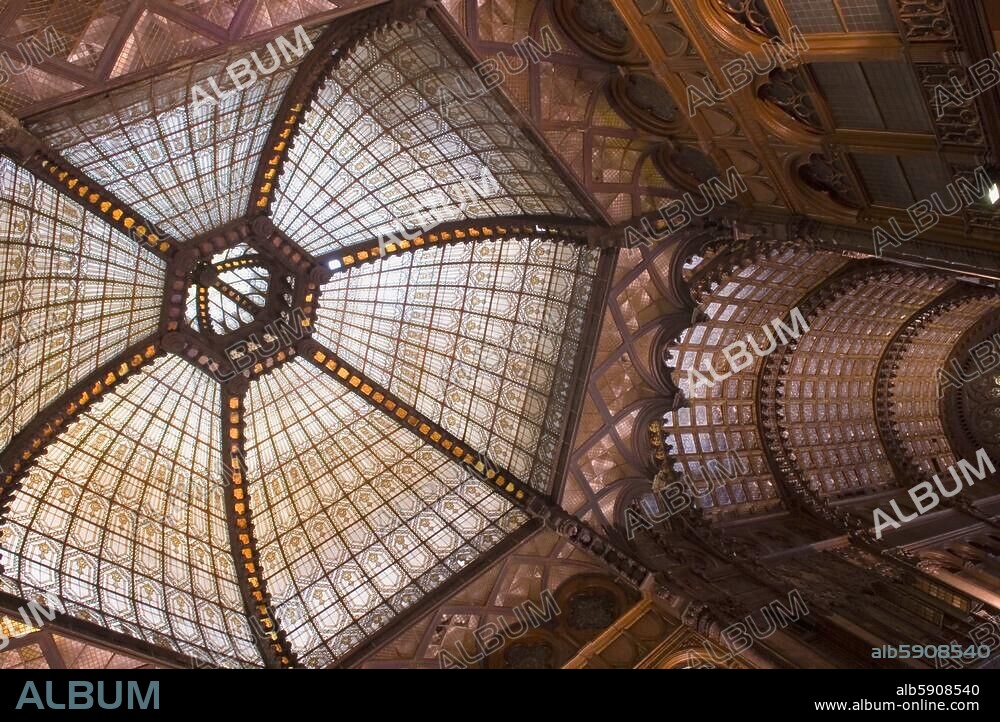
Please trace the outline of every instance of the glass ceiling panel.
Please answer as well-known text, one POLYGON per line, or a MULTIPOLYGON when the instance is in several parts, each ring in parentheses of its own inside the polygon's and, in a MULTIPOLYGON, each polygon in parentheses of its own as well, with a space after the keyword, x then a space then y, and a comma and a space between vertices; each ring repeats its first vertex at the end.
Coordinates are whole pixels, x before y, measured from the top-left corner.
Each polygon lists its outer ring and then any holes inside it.
POLYGON ((477 75, 429 20, 378 33, 351 52, 341 63, 306 114, 279 181, 273 207, 275 224, 315 256, 381 234, 421 227, 430 216, 436 221, 534 213, 588 218, 584 208, 489 92, 468 100, 472 88, 484 89, 477 75), (460 101, 440 90, 443 86, 466 94, 460 101))
POLYGON ((898 439, 908 458, 929 478, 958 462, 948 438, 940 407, 938 371, 944 369, 953 374, 953 369, 945 367, 948 359, 962 335, 988 314, 993 318, 1000 310, 1000 295, 966 299, 961 303, 932 317, 919 327, 896 366, 894 382, 889 388, 889 397, 893 422, 899 426, 898 439))
POLYGON ((262 663, 248 624, 237 583, 228 535, 223 494, 217 483, 221 477, 221 433, 219 392, 214 380, 179 357, 163 357, 118 388, 52 444, 15 495, 5 524, 0 530, 0 589, 25 597, 45 591, 63 600, 68 613, 120 632, 224 666, 258 666, 262 663))
POLYGON ((248 486, 262 565, 279 623, 301 661, 312 667, 328 665, 523 524, 527 517, 455 463, 321 371, 298 359, 255 381, 248 394, 246 419, 248 486))
MULTIPOLYGON (((300 58, 291 49, 283 56, 275 44, 273 52, 265 46, 253 52, 242 50, 187 66, 51 112, 29 124, 28 128, 64 154, 70 161, 129 204, 159 228, 184 241, 246 214, 253 175, 270 126, 300 58), (241 90, 236 89, 226 67, 246 59, 258 77, 241 90)), ((314 39, 322 29, 313 29, 309 35, 314 39)), ((241 81, 248 77, 236 70, 241 81)), ((296 45, 290 32, 286 39, 296 45)))
POLYGON ((391 256, 384 261, 338 273, 322 290, 315 335, 317 339, 437 423, 544 493, 549 491, 550 477, 567 408, 571 378, 598 262, 598 251, 533 238, 503 242, 462 243, 391 256))
POLYGON ((42 182, 7 158, 0 155, 0 449, 30 421, 38 411, 99 366, 158 328, 163 290, 165 263, 76 203, 42 182))

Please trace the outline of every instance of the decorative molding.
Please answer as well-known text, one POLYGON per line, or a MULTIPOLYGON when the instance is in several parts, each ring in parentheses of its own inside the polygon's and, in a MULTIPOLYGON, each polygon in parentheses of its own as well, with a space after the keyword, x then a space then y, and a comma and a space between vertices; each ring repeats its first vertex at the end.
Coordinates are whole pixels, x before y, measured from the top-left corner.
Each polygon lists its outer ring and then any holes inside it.
POLYGON ((511 216, 468 220, 449 221, 437 224, 430 230, 414 229, 396 234, 379 244, 379 239, 359 242, 319 256, 317 262, 322 266, 329 267, 335 263, 335 273, 384 258, 433 246, 441 246, 464 242, 501 241, 518 238, 531 237, 601 249, 612 248, 617 245, 616 235, 607 228, 575 219, 544 216, 511 216))
POLYGON ((393 23, 406 22, 420 15, 426 15, 432 4, 431 0, 391 0, 384 4, 352 14, 331 24, 317 40, 306 59, 300 64, 279 108, 268 136, 254 177, 247 214, 270 214, 272 202, 290 150, 294 146, 302 118, 309 110, 330 76, 343 60, 359 45, 377 31, 393 23))
POLYGON ((963 65, 938 63, 914 63, 913 66, 927 102, 929 113, 936 135, 942 144, 965 147, 970 146, 981 148, 985 153, 987 145, 985 133, 976 98, 966 98, 956 91, 956 86, 966 88, 971 85, 967 68, 963 65), (939 104, 938 87, 944 87, 949 92, 949 103, 939 104))
POLYGON ((671 141, 660 144, 652 156, 654 164, 664 177, 680 189, 705 196, 703 189, 712 179, 718 179, 721 175, 714 159, 696 147, 671 141))
POLYGON ((988 313, 971 326, 958 340, 945 362, 945 368, 955 375, 955 369, 961 369, 961 376, 973 379, 963 383, 959 389, 949 383, 940 402, 944 426, 953 447, 960 458, 973 459, 980 448, 985 448, 993 459, 1000 457, 1000 413, 994 409, 1000 409, 1000 384, 995 384, 996 370, 979 373, 970 349, 990 339, 997 339, 1000 332, 1000 318, 994 313, 988 313))
POLYGON ((797 173, 800 180, 807 186, 815 191, 826 195, 836 203, 849 209, 860 209, 865 206, 862 196, 849 171, 844 160, 833 154, 811 153, 805 161, 798 166, 797 173))
POLYGON ((720 9, 751 32, 764 38, 773 38, 779 35, 778 29, 764 0, 715 0, 720 9))
MULTIPOLYGON (((799 339, 793 338, 765 357, 758 371, 756 398, 758 424, 766 459, 773 475, 793 508, 805 513, 823 523, 834 532, 846 532, 851 540, 859 542, 866 547, 874 547, 876 543, 871 531, 856 516, 835 507, 806 481, 796 460, 796 455, 787 440, 788 434, 782 404, 785 383, 783 378, 791 363, 791 358, 798 346, 799 339)), ((795 305, 807 320, 815 317, 818 312, 839 297, 856 290, 869 280, 885 272, 886 268, 883 264, 867 264, 849 263, 817 289, 809 293, 795 305)))
POLYGON ((38 178, 72 200, 151 252, 165 259, 169 259, 177 249, 177 241, 160 230, 151 222, 72 164, 25 129, 9 126, 0 130, 0 151, 7 153, 18 163, 38 178))
POLYGON ((607 89, 609 103, 634 127, 654 135, 671 137, 684 129, 687 124, 682 111, 668 91, 650 75, 639 72, 628 72, 622 75, 611 76, 607 89))
MULTIPOLYGON (((898 487, 908 488, 917 480, 926 480, 930 477, 918 467, 908 455, 899 435, 899 425, 892 392, 900 363, 912 349, 921 331, 937 317, 975 299, 995 295, 990 290, 956 284, 952 288, 925 305, 906 320, 887 345, 876 367, 875 400, 875 409, 877 425, 888 460, 895 472, 898 487)), ((936 387, 938 381, 935 377, 933 382, 936 387)))
POLYGON ((790 238, 779 238, 768 235, 737 236, 723 237, 719 238, 708 244, 702 249, 707 259, 695 269, 688 281, 693 299, 699 306, 711 292, 713 287, 724 285, 734 276, 744 269, 754 264, 759 258, 775 258, 792 249, 814 248, 813 244, 806 240, 794 240, 790 238))

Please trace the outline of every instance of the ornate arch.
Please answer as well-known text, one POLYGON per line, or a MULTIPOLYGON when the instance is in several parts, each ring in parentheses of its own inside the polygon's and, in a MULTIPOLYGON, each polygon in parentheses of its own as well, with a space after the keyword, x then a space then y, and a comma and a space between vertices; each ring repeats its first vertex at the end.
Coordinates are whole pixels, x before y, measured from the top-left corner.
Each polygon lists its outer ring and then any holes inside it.
POLYGON ((716 40, 732 51, 742 53, 756 51, 768 40, 779 36, 778 28, 765 1, 761 0, 696 0, 700 11, 699 16, 703 18, 716 40))
POLYGON ((678 473, 702 477, 704 464, 710 460, 725 469, 739 461, 740 477, 717 486, 713 496, 699 501, 710 515, 740 515, 781 508, 785 494, 779 481, 780 470, 770 461, 762 432, 759 393, 761 359, 754 359, 754 365, 730 375, 721 351, 730 344, 745 338, 748 330, 771 323, 774 318, 786 318, 790 309, 848 261, 834 254, 817 253, 784 240, 739 236, 729 243, 720 240, 711 245, 690 276, 692 294, 697 303, 695 323, 682 332, 671 347, 670 366, 683 401, 664 417, 664 434, 673 466, 678 473), (691 386, 694 372, 707 373, 711 367, 728 376, 716 384, 691 386))
POLYGON ((890 488, 896 484, 895 473, 884 439, 879 437, 874 399, 877 392, 876 375, 879 362, 900 327, 899 316, 908 317, 952 287, 953 281, 940 275, 864 264, 857 272, 805 299, 800 306, 810 329, 778 353, 787 355, 777 381, 775 417, 784 452, 810 489, 824 497, 839 498, 890 488))
POLYGON ((945 429, 952 446, 960 458, 974 459, 978 450, 985 448, 991 459, 1000 459, 1000 443, 997 439, 997 422, 993 419, 1000 419, 995 410, 1000 404, 1000 384, 995 383, 999 377, 997 370, 990 362, 991 354, 1000 349, 997 343, 1000 323, 996 314, 986 313, 969 328, 955 344, 942 367, 949 377, 939 376, 938 380, 943 388, 941 403, 945 429))
POLYGON ((944 430, 938 375, 955 342, 965 329, 987 314, 994 312, 1000 304, 1000 298, 993 292, 972 287, 956 286, 952 291, 933 301, 908 319, 886 349, 878 366, 876 393, 876 410, 880 432, 901 483, 919 479, 927 479, 954 463, 960 457, 952 447, 944 430))

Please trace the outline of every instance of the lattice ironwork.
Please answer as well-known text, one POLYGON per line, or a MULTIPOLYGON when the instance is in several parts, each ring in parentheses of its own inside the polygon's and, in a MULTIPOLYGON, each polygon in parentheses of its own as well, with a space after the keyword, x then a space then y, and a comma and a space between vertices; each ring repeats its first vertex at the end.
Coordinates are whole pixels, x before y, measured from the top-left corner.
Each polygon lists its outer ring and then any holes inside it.
POLYGON ((551 464, 567 402, 568 384, 597 265, 597 252, 526 236, 501 243, 489 241, 427 248, 422 254, 393 255, 378 266, 364 265, 336 275, 321 290, 325 303, 318 314, 315 337, 455 434, 488 451, 501 463, 544 492, 550 489, 551 464))
POLYGON ((0 580, 4 590, 27 597, 31 592, 49 592, 61 598, 71 613, 171 649, 199 656, 223 666, 257 664, 261 661, 240 601, 228 540, 222 495, 213 487, 221 469, 218 385, 179 357, 165 357, 153 362, 133 383, 112 389, 103 403, 83 413, 67 432, 52 441, 13 499, 3 527, 4 573, 0 580))
MULTIPOLYGON (((313 26, 384 1, 380 0, 338 0, 332 3, 319 0, 186 0, 182 2, 170 0, 117 0, 97 3, 27 2, 16 0, 0 8, 0 51, 10 58, 5 64, 4 82, 0 84, 0 108, 26 116, 84 97, 93 97, 165 72, 175 67, 224 53, 229 47, 239 47, 280 34, 288 34, 298 25, 313 26)), ((266 68, 269 62, 267 55, 261 57, 266 68)))
POLYGON ((805 483, 822 496, 837 497, 892 487, 895 476, 879 433, 874 403, 878 361, 901 323, 899 318, 905 318, 950 288, 954 281, 936 275, 902 271, 872 277, 843 295, 830 300, 809 319, 809 329, 799 340, 789 358, 789 367, 781 376, 780 424, 805 483), (855 332, 849 336, 843 333, 848 328, 855 332))
MULTIPOLYGON (((243 216, 251 195, 248 179, 252 176, 278 107, 300 61, 308 49, 304 40, 299 40, 282 58, 271 43, 250 55, 244 50, 234 50, 220 57, 196 63, 135 86, 127 86, 102 97, 77 103, 31 120, 28 129, 47 140, 72 163, 149 219, 154 225, 177 238, 192 238, 243 216), (256 81, 237 88, 227 68, 253 57, 261 70, 256 81)), ((319 30, 309 32, 314 40, 319 30)))
POLYGON ((5 241, 0 248, 0 319, 0 447, 5 446, 33 417, 95 367, 103 365, 140 339, 157 330, 165 267, 161 259, 141 248, 90 210, 61 194, 6 157, 0 156, 0 236, 5 241))

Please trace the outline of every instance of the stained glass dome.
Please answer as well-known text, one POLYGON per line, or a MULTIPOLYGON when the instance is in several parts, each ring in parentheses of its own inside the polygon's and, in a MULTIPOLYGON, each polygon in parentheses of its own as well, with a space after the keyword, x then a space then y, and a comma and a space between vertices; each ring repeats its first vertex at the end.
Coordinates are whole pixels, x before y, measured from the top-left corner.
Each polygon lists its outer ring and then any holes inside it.
POLYGON ((1 368, 3 517, 0 523, 0 590, 24 598, 52 592, 74 617, 202 663, 223 666, 330 666, 526 524, 528 505, 553 493, 574 375, 601 252, 587 245, 588 205, 494 93, 486 93, 441 112, 437 89, 475 72, 434 19, 382 7, 307 31, 310 50, 244 88, 230 87, 209 112, 192 110, 190 89, 212 77, 225 84, 225 68, 246 52, 198 61, 39 116, 5 133, 0 160, 3 337, 12 347, 1 368), (432 225, 416 222, 427 207, 437 214, 432 225))

